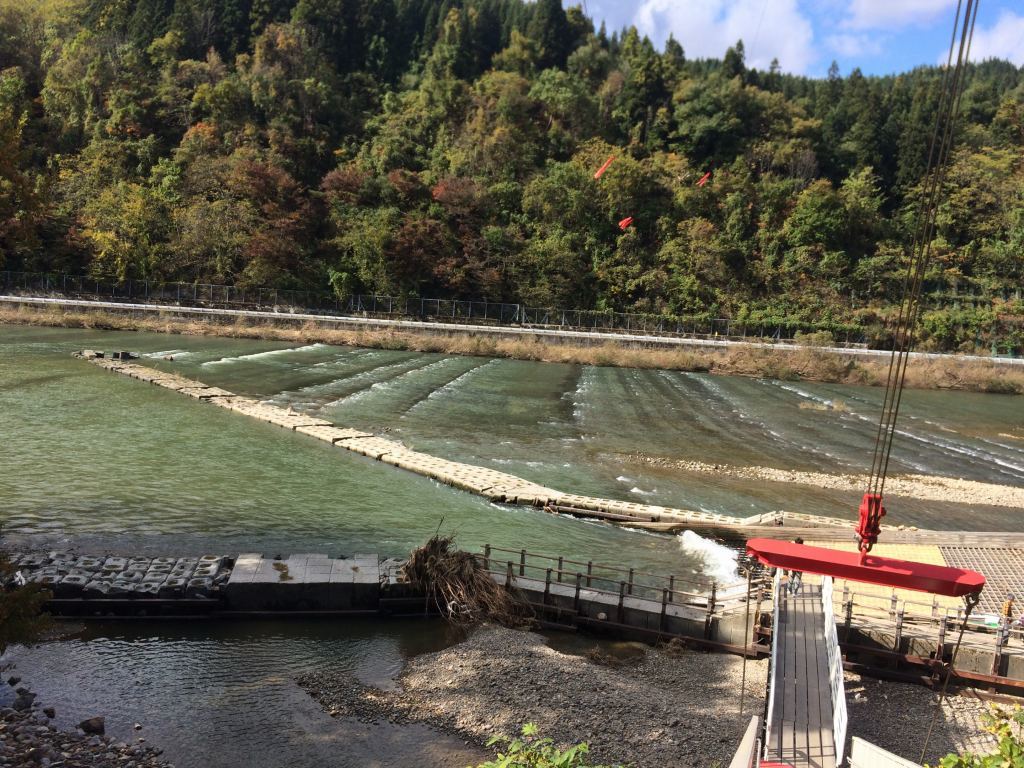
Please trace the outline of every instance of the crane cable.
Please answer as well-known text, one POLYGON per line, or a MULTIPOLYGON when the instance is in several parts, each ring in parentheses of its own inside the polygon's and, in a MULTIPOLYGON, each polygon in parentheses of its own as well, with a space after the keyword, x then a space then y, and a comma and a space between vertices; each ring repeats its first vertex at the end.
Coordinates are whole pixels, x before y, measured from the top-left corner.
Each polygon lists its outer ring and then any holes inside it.
MULTIPOLYGON (((893 349, 890 359, 881 416, 879 420, 865 502, 873 495, 875 504, 869 530, 873 529, 875 535, 861 536, 861 552, 870 551, 878 531, 880 517, 885 514, 881 504, 904 387, 907 365, 921 308, 921 290, 924 276, 931 258, 931 247, 939 201, 946 175, 946 163, 953 141, 955 119, 959 109, 978 7, 980 0, 958 0, 955 21, 946 65, 943 70, 938 107, 929 147, 925 182, 916 218, 911 251, 903 281, 900 308, 893 333, 893 349), (954 49, 957 53, 955 65, 953 61, 954 49)), ((862 524, 859 533, 865 530, 862 505, 862 524)))
MULTIPOLYGON (((958 0, 956 13, 946 66, 943 71, 939 103, 929 149, 923 203, 918 210, 911 252, 903 282, 901 303, 894 334, 883 407, 879 422, 868 488, 862 508, 859 533, 869 533, 861 542, 860 549, 865 553, 870 550, 878 531, 880 517, 886 513, 881 505, 905 381, 906 369, 921 308, 920 296, 924 276, 929 262, 939 199, 946 176, 946 163, 953 140, 954 124, 959 110, 978 8, 979 0, 958 0), (956 63, 952 67, 954 49, 958 49, 956 63), (868 505, 869 495, 874 497, 874 505, 868 505), (865 511, 871 519, 865 522, 865 511)), ((941 692, 929 724, 919 762, 924 761, 937 718, 942 709, 971 612, 978 603, 979 595, 975 593, 965 597, 965 612, 949 664, 946 668, 941 692)))

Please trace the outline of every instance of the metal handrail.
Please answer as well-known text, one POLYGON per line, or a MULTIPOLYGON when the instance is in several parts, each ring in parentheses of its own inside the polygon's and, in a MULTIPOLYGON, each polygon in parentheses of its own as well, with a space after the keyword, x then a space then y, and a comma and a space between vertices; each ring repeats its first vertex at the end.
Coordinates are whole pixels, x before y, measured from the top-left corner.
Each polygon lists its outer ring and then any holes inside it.
MULTIPOLYGON (((965 609, 959 606, 955 607, 940 604, 937 598, 929 603, 899 597, 895 592, 887 596, 858 592, 845 589, 841 593, 834 594, 834 602, 845 604, 848 601, 856 601, 856 605, 868 610, 872 610, 892 616, 902 612, 906 618, 928 620, 937 622, 944 618, 960 621, 964 618, 965 609), (908 611, 907 606, 927 609, 928 612, 908 611), (880 604, 873 605, 866 601, 875 601, 880 604)), ((974 626, 985 627, 989 626, 979 617, 984 614, 974 613, 968 620, 968 627, 974 626)))
MULTIPOLYGON (((927 615, 906 611, 898 600, 895 608, 888 609, 858 601, 854 598, 857 593, 848 593, 840 602, 845 616, 843 625, 886 629, 893 628, 901 638, 943 637, 947 628, 953 624, 959 624, 963 618, 963 608, 955 611, 948 608, 938 615, 927 615)), ((977 648, 990 648, 994 642, 999 647, 1007 647, 1010 639, 1018 639, 1024 646, 1024 630, 1002 621, 995 627, 975 621, 968 620, 962 644, 977 648)), ((1009 650, 1016 651, 1022 650, 1009 645, 1009 650)), ((913 601, 906 601, 913 604, 922 605, 913 601)), ((867 595, 871 599, 877 596, 867 595)))
POLYGON ((640 583, 594 577, 588 584, 582 571, 563 570, 559 572, 556 568, 494 558, 488 559, 482 554, 474 552, 474 557, 484 562, 485 569, 494 576, 497 581, 503 580, 510 585, 518 578, 526 578, 539 583, 544 582, 546 592, 556 585, 603 595, 622 601, 630 598, 662 603, 663 610, 669 604, 703 610, 707 618, 725 616, 727 611, 752 599, 762 585, 752 582, 751 591, 740 597, 718 600, 715 584, 706 592, 696 593, 652 586, 640 583), (542 571, 543 577, 529 572, 542 571), (606 588, 601 583, 606 583, 615 588, 606 588), (594 585, 594 581, 603 582, 594 585))
POLYGON ((714 600, 720 605, 742 604, 759 588, 767 584, 767 580, 759 576, 749 582, 741 577, 733 584, 723 585, 714 580, 697 580, 671 575, 653 574, 621 566, 610 566, 574 560, 570 558, 529 552, 524 549, 512 549, 485 545, 483 553, 475 553, 476 557, 484 562, 489 571, 496 572, 488 566, 492 560, 504 563, 511 562, 521 576, 525 576, 526 571, 540 571, 554 575, 557 583, 571 582, 578 575, 585 580, 585 588, 592 589, 595 582, 626 586, 628 596, 633 596, 639 591, 650 593, 673 602, 676 596, 701 601, 714 600), (676 588, 676 581, 697 587, 699 591, 690 591, 676 588), (657 581, 661 584, 652 584, 637 580, 639 576, 657 581), (585 566, 587 571, 564 567, 568 565, 585 566), (543 566, 531 563, 532 558, 544 561, 543 566), (515 555, 515 561, 495 555, 515 555))
MULTIPOLYGON (((607 565, 590 561, 580 561, 565 557, 531 552, 519 549, 512 549, 486 545, 484 553, 493 552, 512 554, 517 556, 538 559, 566 564, 586 566, 589 571, 595 572, 599 570, 610 571, 616 573, 631 573, 635 576, 643 576, 664 581, 688 583, 703 586, 711 584, 713 580, 703 579, 697 579, 676 575, 656 574, 622 566, 607 565)), ((737 584, 741 583, 738 578, 737 584)))
POLYGON ((701 601, 705 605, 713 590, 701 592, 690 592, 676 589, 662 588, 637 582, 631 582, 592 575, 587 582, 587 573, 577 570, 560 569, 527 563, 525 564, 510 560, 501 561, 493 558, 489 561, 481 554, 476 553, 475 558, 484 561, 487 571, 494 574, 504 574, 511 563, 514 577, 522 578, 535 578, 526 572, 540 572, 546 575, 537 581, 545 580, 548 573, 557 578, 553 583, 567 585, 574 584, 576 577, 580 576, 582 588, 592 592, 613 595, 617 595, 620 585, 625 585, 627 597, 643 597, 637 592, 654 593, 660 596, 665 592, 671 597, 682 597, 701 601), (615 590, 602 587, 601 583, 617 585, 615 590), (496 566, 499 562, 502 567, 492 567, 492 563, 496 566))

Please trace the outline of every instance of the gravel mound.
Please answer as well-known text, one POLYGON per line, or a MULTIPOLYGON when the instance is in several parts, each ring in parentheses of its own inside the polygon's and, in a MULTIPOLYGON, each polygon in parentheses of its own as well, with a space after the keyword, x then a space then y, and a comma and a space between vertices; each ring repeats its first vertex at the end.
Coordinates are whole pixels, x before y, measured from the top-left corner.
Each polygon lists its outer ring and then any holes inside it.
MULTIPOLYGON (((919 761, 927 732, 940 695, 926 687, 904 683, 881 681, 848 673, 845 682, 848 711, 848 731, 850 736, 858 736, 908 760, 919 761)), ((935 765, 944 756, 952 752, 959 754, 966 751, 986 755, 996 748, 996 739, 984 731, 981 715, 991 708, 989 703, 966 691, 962 694, 948 696, 938 717, 928 747, 926 762, 935 765)))
POLYGON ((351 678, 315 672, 298 681, 330 714, 399 722, 423 722, 482 745, 494 734, 516 735, 524 722, 537 723, 540 733, 564 747, 582 741, 590 743, 592 762, 631 765, 637 768, 706 767, 718 761, 729 763, 751 715, 762 712, 767 662, 748 660, 747 679, 748 696, 743 717, 738 714, 742 661, 739 657, 697 652, 649 650, 622 661, 595 653, 589 657, 555 651, 539 634, 484 626, 462 643, 438 653, 420 656, 409 662, 394 692, 368 688, 351 678))

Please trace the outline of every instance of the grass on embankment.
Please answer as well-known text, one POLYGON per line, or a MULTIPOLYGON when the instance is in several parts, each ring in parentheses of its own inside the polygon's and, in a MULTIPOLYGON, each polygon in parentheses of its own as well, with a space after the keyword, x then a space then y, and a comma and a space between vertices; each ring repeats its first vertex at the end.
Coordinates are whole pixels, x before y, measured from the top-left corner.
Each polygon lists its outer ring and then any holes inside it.
MULTIPOLYGON (((889 364, 889 357, 869 358, 825 352, 810 348, 773 350, 750 347, 663 349, 628 346, 611 341, 596 345, 565 343, 540 337, 508 339, 456 331, 341 330, 322 327, 318 323, 281 320, 261 322, 243 317, 232 323, 213 318, 203 321, 175 316, 171 313, 137 316, 103 310, 87 311, 24 305, 0 308, 0 323, 57 327, 154 332, 339 345, 603 366, 707 372, 716 374, 874 386, 885 385, 889 364)), ((911 359, 906 373, 906 386, 923 389, 947 389, 1007 394, 1024 394, 1024 368, 950 356, 942 359, 911 359)))

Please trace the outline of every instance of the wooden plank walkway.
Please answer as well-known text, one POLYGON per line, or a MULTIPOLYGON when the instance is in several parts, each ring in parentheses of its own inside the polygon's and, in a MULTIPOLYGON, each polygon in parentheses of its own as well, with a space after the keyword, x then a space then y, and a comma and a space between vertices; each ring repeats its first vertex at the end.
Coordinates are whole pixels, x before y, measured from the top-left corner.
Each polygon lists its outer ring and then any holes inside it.
POLYGON ((798 768, 837 768, 832 724, 833 716, 820 587, 816 585, 804 585, 796 596, 790 595, 784 586, 781 590, 779 612, 779 626, 775 628, 776 666, 772 678, 774 701, 766 759, 782 762, 798 768))

